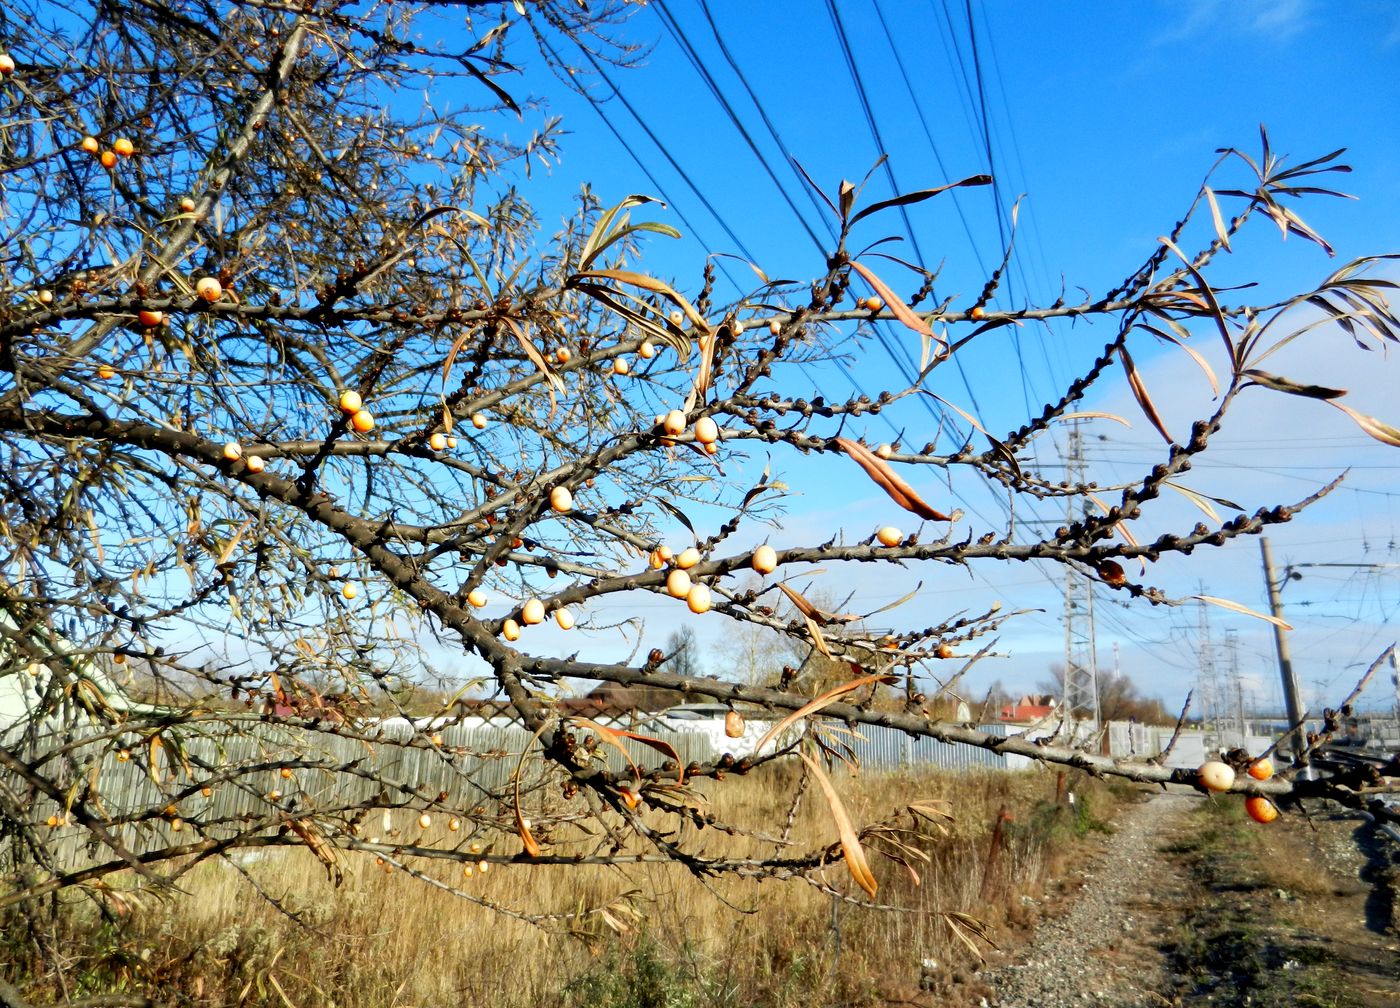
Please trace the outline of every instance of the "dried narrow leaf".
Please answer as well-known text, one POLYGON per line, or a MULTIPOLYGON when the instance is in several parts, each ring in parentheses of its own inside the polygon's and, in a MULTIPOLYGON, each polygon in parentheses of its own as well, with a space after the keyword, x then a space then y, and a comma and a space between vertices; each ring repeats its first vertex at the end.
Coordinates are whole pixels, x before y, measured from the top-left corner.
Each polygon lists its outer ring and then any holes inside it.
POLYGON ((1242 372, 1258 385, 1288 394, 1317 399, 1334 399, 1346 395, 1346 390, 1299 383, 1283 377, 1259 370, 1252 369, 1242 372))
POLYGON ((949 911, 941 914, 956 938, 963 942, 976 958, 980 961, 984 958, 978 945, 972 940, 974 937, 995 950, 999 947, 991 940, 983 923, 967 914, 949 911))
POLYGON ((1017 459, 1012 451, 1002 442, 993 436, 970 414, 935 393, 921 389, 922 391, 936 399, 946 407, 954 411, 986 437, 992 447, 993 452, 1006 463, 1018 480, 1024 478, 1017 459))
POLYGON ((791 161, 803 179, 811 188, 828 206, 836 217, 841 217, 836 205, 816 183, 811 177, 804 167, 794 157, 791 161))
POLYGON ((705 400, 712 378, 716 337, 714 333, 706 331, 701 333, 698 340, 699 358, 693 383, 684 405, 684 410, 688 413, 705 400))
POLYGON ((1237 349, 1229 330, 1228 324, 1219 303, 1204 277, 1191 261, 1172 240, 1164 236, 1159 236, 1159 241, 1178 256, 1186 268, 1196 279, 1215 323, 1225 345, 1230 360, 1237 365, 1237 349))
POLYGON ((632 772, 635 779, 640 781, 641 777, 640 770, 626 749, 619 740, 619 733, 582 716, 578 716, 568 719, 595 732, 601 742, 612 747, 620 753, 632 772))
POLYGON ((1074 413, 1063 414, 1053 418, 1054 421, 1071 421, 1083 419, 1108 419, 1131 429, 1131 423, 1123 417, 1111 413, 1092 411, 1083 411, 1074 413))
POLYGON ((1203 190, 1211 213, 1218 240, 1227 252, 1231 250, 1228 231, 1225 224, 1213 190, 1207 185, 1203 190))
POLYGON ((221 566, 228 563, 242 536, 253 523, 250 518, 236 529, 227 542, 217 558, 216 566, 221 566))
POLYGON ((303 842, 326 868, 329 878, 338 887, 343 878, 334 849, 326 840, 312 820, 303 820, 293 819, 288 821, 288 826, 303 842))
POLYGON ((826 798, 836 828, 847 867, 856 883, 873 898, 877 894, 878 885, 870 869, 857 835, 844 808, 829 779, 819 763, 803 753, 798 754, 810 770, 826 798))
POLYGON ((1361 413, 1335 401, 1328 403, 1348 414, 1367 435, 1390 446, 1400 447, 1400 431, 1395 428, 1373 417, 1361 413))
POLYGON ((654 319, 623 303, 621 299, 628 299, 636 302, 648 312, 657 313, 657 308, 621 290, 587 283, 578 283, 574 288, 602 304, 628 321, 645 335, 659 340, 676 351, 681 360, 687 360, 692 350, 692 342, 682 329, 663 317, 654 319))
POLYGON ((1284 630, 1293 630, 1292 626, 1280 618, 1260 613, 1241 604, 1227 599, 1205 595, 1195 595, 1190 598, 1269 622, 1284 630))
POLYGON ((1174 440, 1167 431, 1126 348, 1120 345, 1117 351, 1123 364, 1132 393, 1149 421, 1163 437, 1169 445, 1174 444, 1174 440))
POLYGON ((529 338, 527 333, 517 321, 511 318, 504 319, 523 351, 531 362, 535 365, 554 390, 563 393, 565 389, 563 382, 554 372, 529 338))
POLYGON ((541 724, 522 748, 512 779, 513 785, 513 808, 514 824, 525 851, 531 857, 538 857, 541 853, 541 847, 531 832, 523 816, 520 798, 520 781, 522 768, 527 755, 534 744, 549 727, 553 723, 553 719, 548 719, 541 724))
POLYGON ((1157 327, 1144 323, 1140 323, 1140 327, 1167 341, 1172 343, 1184 351, 1192 358, 1205 374, 1211 385, 1214 396, 1219 397, 1219 382, 1213 370, 1203 356, 1197 351, 1175 336, 1157 327))
POLYGON ((837 438, 836 442, 840 448, 861 466, 872 479, 899 506, 928 520, 941 521, 952 521, 951 517, 931 507, 886 463, 863 445, 846 438, 837 438))
POLYGON ((961 187, 991 185, 993 181, 992 175, 980 174, 935 188, 916 191, 874 203, 855 214, 850 221, 852 225, 865 217, 889 208, 917 203, 949 190, 961 187))
POLYGON ((861 619, 867 619, 875 615, 883 613, 894 609, 915 597, 922 588, 922 580, 910 591, 898 599, 866 614, 861 619))
POLYGON ((1201 510, 1209 518, 1218 525, 1222 523, 1222 519, 1212 506, 1209 500, 1189 488, 1176 484, 1170 481, 1162 481, 1164 485, 1185 497, 1201 510))
MULTIPOLYGON (((857 261, 851 261, 851 267, 863 277, 883 300, 886 306, 902 324, 922 336, 937 339, 929 323, 913 311, 904 300, 867 267, 857 261)), ((946 345, 940 339, 940 345, 946 353, 946 345)))
POLYGON ((616 235, 612 230, 613 221, 620 215, 632 207, 660 201, 652 197, 640 194, 632 194, 602 214, 580 253, 580 269, 586 269, 602 250, 613 241, 616 235))
POLYGON ((873 674, 858 678, 837 686, 821 694, 784 718, 770 729, 759 741, 753 751, 756 756, 766 744, 781 734, 794 723, 828 706, 842 696, 870 684, 881 682, 891 683, 897 681, 897 677, 885 674, 873 674))
MULTIPOLYGON (((607 727, 580 716, 569 719, 588 728, 618 747, 627 758, 634 771, 641 775, 635 764, 620 745, 616 742, 616 738, 629 738, 666 755, 676 762, 678 766, 684 766, 677 751, 670 743, 661 739, 627 730, 607 727)), ((684 771, 682 768, 679 772, 679 783, 684 784, 684 771)))
POLYGON ((839 187, 840 218, 844 221, 849 219, 857 192, 857 187, 849 181, 843 179, 839 187))
POLYGON ((831 658, 832 654, 823 634, 819 623, 811 617, 805 617, 806 625, 817 651, 825 657, 831 658))
MULTIPOLYGON (((1138 547, 1139 543, 1124 521, 1120 521, 1115 524, 1114 528, 1126 544, 1133 547, 1138 547)), ((1109 506, 1098 496, 1092 493, 1086 493, 1087 497, 1106 514, 1110 511, 1109 506)), ((1146 569, 1146 560, 1142 557, 1138 557, 1141 571, 1145 573, 1146 569)))
POLYGON ((777 586, 788 598, 803 616, 809 619, 822 619, 825 614, 806 599, 802 594, 791 588, 785 583, 779 582, 777 586))
POLYGON ((691 532, 692 536, 697 536, 693 523, 683 511, 669 501, 663 498, 656 498, 656 503, 679 521, 691 532))
POLYGON ((688 300, 663 281, 638 272, 625 270, 585 270, 572 275, 568 281, 568 286, 575 286, 581 281, 585 282, 592 279, 604 279, 639 287, 662 295, 682 310, 691 323, 703 332, 708 331, 709 327, 703 318, 688 300))

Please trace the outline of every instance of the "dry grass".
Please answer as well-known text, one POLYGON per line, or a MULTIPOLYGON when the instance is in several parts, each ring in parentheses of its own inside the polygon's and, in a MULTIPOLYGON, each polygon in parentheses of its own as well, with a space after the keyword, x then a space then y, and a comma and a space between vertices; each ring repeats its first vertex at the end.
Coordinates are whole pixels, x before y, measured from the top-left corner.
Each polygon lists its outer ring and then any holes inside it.
MULTIPOLYGON (((1051 804, 1053 775, 1028 773, 869 775, 838 782, 856 824, 915 799, 948 799, 957 816, 945 836, 923 846, 930 858, 917 888, 900 866, 872 856, 881 901, 907 912, 877 911, 836 899, 804 880, 699 879, 674 866, 650 865, 628 868, 495 866, 465 878, 459 866, 426 865, 423 872, 461 887, 468 898, 442 891, 362 855, 347 861, 345 885, 332 889, 321 865, 304 850, 275 850, 238 868, 225 862, 200 865, 182 881, 185 895, 161 902, 146 896, 118 924, 103 924, 80 905, 62 921, 62 944, 76 951, 65 967, 70 996, 136 990, 179 1005, 271 1004, 365 1008, 452 1004, 726 1005, 806 1005, 815 994, 856 1005, 916 994, 920 959, 961 962, 971 955, 951 934, 939 911, 970 912, 997 932, 1020 893, 1037 890, 1045 866, 1073 842, 1074 822, 1051 804), (980 898, 991 826, 1002 805, 1013 812, 987 903, 980 898), (493 907, 549 916, 609 909, 532 924, 493 907), (260 895, 259 889, 303 921, 299 925, 260 895)), ((774 771, 716 794, 714 811, 727 821, 782 828, 794 778, 774 771)), ((809 794, 795 823, 799 851, 834 841, 830 818, 820 800, 809 794)), ((53 993, 54 962, 42 966, 31 957, 27 970, 11 968, 41 1001, 53 993)), ((710 830, 707 853, 754 852, 754 841, 710 830)), ((1078 790, 1100 811, 1112 801, 1107 790, 1083 781, 1078 790)), ((843 893, 858 893, 839 862, 824 877, 843 893)), ((24 955, 16 940, 8 949, 16 961, 24 955)))

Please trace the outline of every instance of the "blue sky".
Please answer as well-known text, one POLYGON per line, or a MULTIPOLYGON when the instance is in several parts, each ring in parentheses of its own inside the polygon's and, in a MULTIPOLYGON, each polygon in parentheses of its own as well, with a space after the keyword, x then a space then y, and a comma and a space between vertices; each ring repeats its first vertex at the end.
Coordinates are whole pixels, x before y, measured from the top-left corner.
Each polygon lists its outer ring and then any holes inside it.
MULTIPOLYGON (((835 7, 898 186, 909 191, 992 169, 999 184, 911 207, 911 223, 926 265, 945 264, 938 292, 969 305, 1000 254, 999 220, 1022 193, 1017 257, 996 305, 1052 302, 1064 288, 1100 294, 1136 268, 1184 211, 1221 146, 1258 153, 1260 123, 1267 124, 1275 149, 1299 162, 1345 146, 1354 172, 1334 180, 1357 201, 1316 199, 1297 209, 1336 246, 1337 259, 1259 222, 1212 277, 1217 284, 1258 280, 1264 297, 1301 291, 1356 255, 1400 251, 1400 99, 1400 7, 1388 2, 970 4, 961 3, 848 0, 835 7)), ((655 243, 643 265, 693 291, 707 251, 750 252, 769 274, 805 280, 821 271, 822 259, 798 218, 820 233, 826 226, 786 163, 708 24, 699 0, 671 0, 636 10, 623 34, 648 48, 640 66, 607 72, 654 138, 596 74, 582 77, 622 142, 590 103, 534 70, 524 78, 568 128, 560 164, 518 182, 548 222, 561 216, 581 181, 589 181, 605 203, 635 191, 667 196, 671 207, 654 215, 686 230, 685 241, 655 243), (776 186, 681 47, 686 39, 779 178, 776 186)), ((1292 500, 1351 465, 1347 487, 1271 537, 1279 563, 1400 563, 1400 451, 1377 445, 1323 404, 1251 394, 1188 485, 1256 505, 1292 500)), ((826 3, 756 4, 709 0, 717 31, 787 149, 830 191, 841 178, 861 179, 879 153, 826 3)), ((1304 690, 1335 699, 1345 680, 1394 638, 1400 582, 1392 568, 1310 567, 1284 591, 1304 690)), ((934 390, 980 415, 991 430, 1007 430, 1054 393, 1108 336, 1085 325, 991 337, 965 355, 963 373, 939 373, 934 390)), ((1012 689, 1031 689, 1061 656, 1060 600, 1045 574, 1020 565, 974 577, 946 568, 926 573, 917 605, 934 615, 999 599, 1008 606, 1044 608, 1007 628, 998 661, 984 663, 968 682, 973 693, 997 677, 1012 689)), ((1123 665, 1147 691, 1176 702, 1195 681, 1198 608, 1126 607, 1100 599, 1099 660, 1109 666, 1117 643, 1123 665)), ((815 465, 780 459, 777 466, 799 493, 774 544, 820 541, 839 525, 858 538, 876 525, 908 518, 834 461, 815 465)), ((1321 333, 1276 368, 1291 377, 1349 387, 1355 407, 1400 423, 1396 361, 1361 352, 1337 333, 1321 333)), ((1154 567, 1148 579, 1177 597, 1204 592, 1264 606, 1256 539, 1154 567)), ((1086 432, 1091 475, 1106 482, 1140 473, 1162 450, 1116 376, 1091 405, 1123 414, 1134 428, 1099 423, 1086 432)), ((1182 354, 1141 351, 1138 361, 1169 425, 1180 429, 1210 403, 1204 378, 1182 354)), ((1278 697, 1268 626, 1216 609, 1209 616, 1216 642, 1233 628, 1246 687, 1266 705, 1278 697)), ((856 595, 851 608, 874 609, 915 584, 858 570, 837 575, 856 595)), ((854 367, 873 390, 896 380, 889 356, 872 340, 854 367)), ((651 637, 662 639, 682 618, 660 602, 645 608, 651 637)), ((894 421, 920 444, 931 421, 922 409, 894 410, 894 421)), ((1190 525, 1201 517, 1184 501, 1163 501, 1156 522, 1190 525)), ((972 487, 952 485, 974 515, 1001 513, 972 487)), ((870 239, 903 231, 898 215, 887 214, 867 227, 870 239)), ((724 621, 713 614, 693 623, 706 642, 724 636, 724 621)), ((590 644, 599 657, 624 657, 625 646, 602 634, 590 644)), ((849 395, 849 380, 834 372, 820 377, 827 394, 849 395)), ((871 179, 868 200, 891 195, 881 171, 871 179)), ((1367 696, 1372 704, 1389 703, 1387 679, 1367 696)), ((888 441, 892 429, 872 421, 867 438, 888 441)), ((1238 164, 1218 184, 1248 185, 1238 164)), ((746 283, 747 269, 731 262, 730 273, 746 283)))

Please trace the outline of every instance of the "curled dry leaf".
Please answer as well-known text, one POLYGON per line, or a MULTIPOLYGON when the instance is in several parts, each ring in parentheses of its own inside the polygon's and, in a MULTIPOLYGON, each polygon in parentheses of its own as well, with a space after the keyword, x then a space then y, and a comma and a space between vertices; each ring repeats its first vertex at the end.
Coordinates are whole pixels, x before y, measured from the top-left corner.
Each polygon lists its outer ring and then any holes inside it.
POLYGON ((1326 400, 1338 398, 1346 394, 1346 390, 1295 382, 1286 378, 1256 369, 1252 369, 1241 372, 1257 385, 1293 395, 1326 400))
POLYGON ((597 733, 605 741, 621 750, 636 773, 640 774, 635 764, 617 740, 621 738, 631 739, 649 747, 671 758, 678 765, 678 784, 685 784, 684 762, 671 744, 658 738, 626 730, 607 727, 582 716, 574 716, 570 720, 597 733))
POLYGON ((927 520, 940 521, 952 521, 951 517, 935 509, 924 501, 889 465, 860 443, 846 438, 837 438, 836 442, 841 449, 861 466, 872 479, 899 506, 927 520))
POLYGON ((887 285, 870 269, 857 261, 851 261, 851 267, 867 281, 895 317, 908 328, 922 336, 936 340, 940 347, 940 357, 947 355, 948 350, 946 342, 935 334, 928 322, 916 313, 887 285))
POLYGON ((818 762, 799 752, 800 757, 807 766, 823 792, 836 825, 844 859, 854 880, 873 898, 877 894, 878 885, 870 869, 858 837, 841 802, 825 772, 818 762))
POLYGON ((1125 346, 1120 345, 1116 350, 1124 367, 1132 393, 1148 420, 1163 437, 1169 445, 1174 444, 1174 440, 1168 432, 1125 346))
POLYGON ((1292 631, 1292 626, 1280 618, 1258 612, 1236 602, 1227 599, 1205 595, 1195 595, 1188 598, 1201 601, 1268 622, 1286 631, 1292 631))
POLYGON ((1400 447, 1400 430, 1372 417, 1333 401, 1329 403, 1346 413, 1369 436, 1390 446, 1400 447))
POLYGON ((837 686, 821 694, 784 718, 770 729, 755 746, 753 751, 756 756, 772 740, 780 735, 794 723, 824 708, 843 696, 864 686, 879 682, 892 683, 897 681, 897 677, 885 674, 873 674, 858 678, 837 686))

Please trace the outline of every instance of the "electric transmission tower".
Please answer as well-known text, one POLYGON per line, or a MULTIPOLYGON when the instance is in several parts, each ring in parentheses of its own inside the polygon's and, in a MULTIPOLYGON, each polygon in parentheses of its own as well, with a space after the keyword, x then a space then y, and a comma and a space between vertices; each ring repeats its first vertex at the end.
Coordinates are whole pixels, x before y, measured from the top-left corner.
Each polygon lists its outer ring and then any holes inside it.
MULTIPOLYGON (((1065 654, 1063 688, 1066 713, 1072 718, 1091 720, 1097 728, 1100 720, 1094 614, 1094 584, 1092 579, 1070 565, 1065 565, 1064 610, 1065 654)), ((1078 421, 1070 424, 1066 454, 1066 481, 1072 486, 1081 486, 1087 482, 1081 432, 1078 421)), ((1071 497, 1066 509, 1066 520, 1071 523, 1081 520, 1085 512, 1075 514, 1075 498, 1071 497)))

